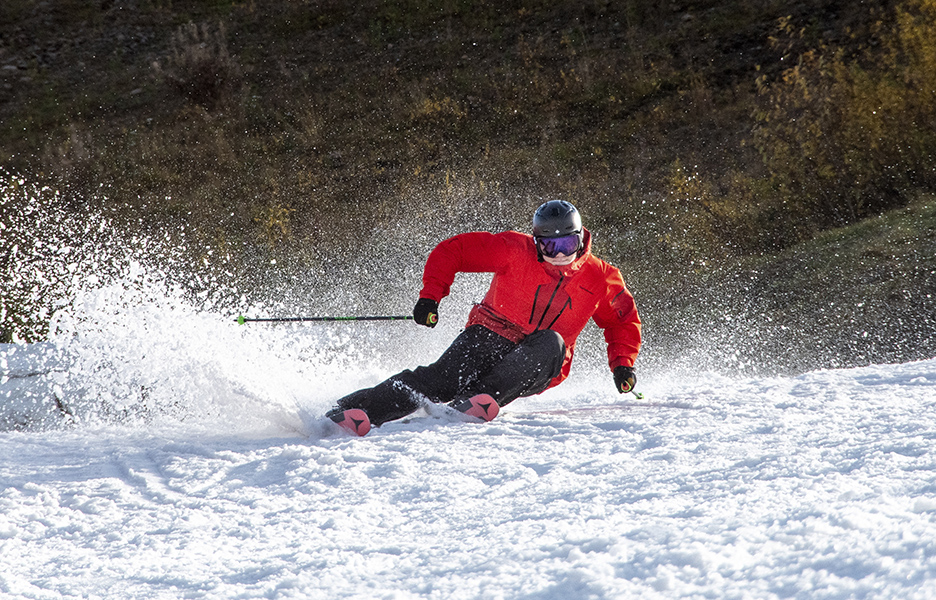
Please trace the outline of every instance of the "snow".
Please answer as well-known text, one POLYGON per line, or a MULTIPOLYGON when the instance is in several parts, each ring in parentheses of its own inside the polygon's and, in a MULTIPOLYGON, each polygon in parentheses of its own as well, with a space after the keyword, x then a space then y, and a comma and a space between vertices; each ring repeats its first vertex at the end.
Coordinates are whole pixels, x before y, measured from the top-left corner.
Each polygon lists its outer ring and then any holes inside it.
MULTIPOLYGON (((649 374, 642 400, 616 395, 610 382, 587 372, 538 397, 518 400, 490 424, 466 423, 437 406, 354 439, 326 425, 320 417, 338 395, 392 372, 391 364, 371 372, 324 361, 324 346, 347 347, 347 337, 335 343, 333 329, 248 329, 209 320, 200 326, 214 329, 213 364, 204 355, 192 378, 169 387, 177 397, 214 399, 193 412, 74 418, 69 425, 11 426, 0 437, 0 596, 15 598, 566 598, 936 598, 936 360, 811 373, 785 378, 735 379, 710 373, 693 381, 649 374), (238 343, 244 353, 236 360, 219 350, 238 343)), ((125 381, 146 379, 140 371, 126 375, 127 364, 111 364, 121 381, 92 359, 93 335, 72 333, 68 344, 0 347, 7 406, 23 400, 24 381, 40 393, 57 372, 58 397, 67 405, 82 406, 69 387, 90 388, 87 379, 69 380, 77 364, 92 362, 117 399, 125 381)), ((406 334, 425 352, 404 352, 400 363, 433 353, 429 331, 406 334)), ((363 344, 377 344, 385 325, 370 328, 363 344)), ((196 343, 189 360, 209 350, 196 343)), ((157 355, 161 339, 146 342, 157 355)))

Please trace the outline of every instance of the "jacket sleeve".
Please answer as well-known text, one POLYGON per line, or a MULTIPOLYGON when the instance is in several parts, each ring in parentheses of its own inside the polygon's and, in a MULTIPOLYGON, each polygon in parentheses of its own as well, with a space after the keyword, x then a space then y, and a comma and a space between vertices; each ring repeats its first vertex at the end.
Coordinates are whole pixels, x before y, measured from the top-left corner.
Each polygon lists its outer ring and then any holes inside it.
POLYGON ((641 345, 641 323, 633 297, 626 287, 619 271, 609 265, 606 276, 607 286, 607 294, 598 307, 593 317, 596 324, 603 329, 608 351, 609 365, 612 371, 618 366, 628 366, 633 367, 641 345))
POLYGON ((469 232, 449 238, 441 242, 431 251, 425 265, 423 276, 423 287, 419 295, 422 298, 428 298, 439 302, 450 293, 450 288, 457 272, 496 272, 503 267, 511 245, 510 238, 503 233, 497 234, 486 232, 469 232))

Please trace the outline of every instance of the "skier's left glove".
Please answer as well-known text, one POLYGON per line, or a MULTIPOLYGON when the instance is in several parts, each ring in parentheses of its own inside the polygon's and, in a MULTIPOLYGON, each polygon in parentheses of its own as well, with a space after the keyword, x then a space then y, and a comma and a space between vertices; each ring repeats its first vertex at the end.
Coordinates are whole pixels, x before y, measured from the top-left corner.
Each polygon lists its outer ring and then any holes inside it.
POLYGON ((435 327, 438 321, 438 303, 432 299, 424 298, 420 298, 414 307, 413 314, 415 322, 421 325, 426 326, 431 328, 435 327))
POLYGON ((633 367, 619 366, 614 369, 613 374, 615 385, 619 393, 627 393, 633 391, 637 379, 633 367))

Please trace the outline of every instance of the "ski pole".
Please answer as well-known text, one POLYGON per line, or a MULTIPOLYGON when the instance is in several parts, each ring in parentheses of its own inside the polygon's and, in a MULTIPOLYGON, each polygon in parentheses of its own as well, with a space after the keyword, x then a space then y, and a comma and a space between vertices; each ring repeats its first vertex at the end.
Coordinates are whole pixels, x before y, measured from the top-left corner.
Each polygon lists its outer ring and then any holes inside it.
POLYGON ((644 399, 644 395, 634 390, 631 390, 631 392, 635 397, 635 398, 639 400, 643 400, 644 399))
POLYGON ((384 321, 413 320, 414 316, 367 315, 369 316, 326 316, 304 317, 254 318, 249 318, 239 314, 236 319, 237 323, 242 324, 250 322, 326 322, 349 321, 384 321))

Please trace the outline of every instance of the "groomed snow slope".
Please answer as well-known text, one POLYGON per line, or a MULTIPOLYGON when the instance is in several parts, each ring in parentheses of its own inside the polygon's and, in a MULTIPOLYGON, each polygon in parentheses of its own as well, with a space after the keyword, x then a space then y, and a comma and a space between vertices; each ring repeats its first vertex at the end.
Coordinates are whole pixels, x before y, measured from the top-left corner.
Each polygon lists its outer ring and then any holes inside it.
MULTIPOLYGON (((617 396, 604 378, 575 379, 539 397, 516 401, 491 424, 465 423, 436 408, 355 439, 322 427, 320 415, 337 394, 390 373, 351 373, 324 391, 284 392, 292 384, 257 366, 285 399, 277 408, 248 385, 197 364, 193 379, 170 393, 214 398, 212 406, 237 410, 237 415, 202 410, 180 416, 167 411, 141 418, 87 420, 67 425, 0 433, 0 596, 14 598, 380 598, 397 599, 844 598, 917 599, 936 597, 936 360, 915 363, 812 373, 791 378, 734 380, 711 375, 680 383, 661 376, 644 386, 645 400, 617 396)), ((18 383, 8 356, 4 385, 18 383)))

